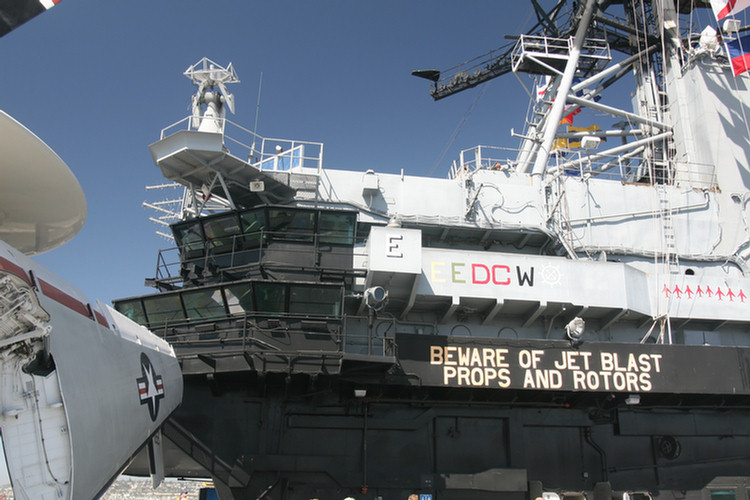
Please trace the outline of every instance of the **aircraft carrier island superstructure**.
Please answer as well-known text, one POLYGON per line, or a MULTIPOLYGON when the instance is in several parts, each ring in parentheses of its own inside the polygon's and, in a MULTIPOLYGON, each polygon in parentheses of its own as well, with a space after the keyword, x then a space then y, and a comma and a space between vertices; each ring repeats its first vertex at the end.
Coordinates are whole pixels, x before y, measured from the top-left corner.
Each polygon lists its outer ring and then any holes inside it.
MULTIPOLYGON (((746 498, 750 481, 750 299, 748 219, 748 130, 740 118, 748 103, 747 75, 735 78, 725 56, 708 41, 677 32, 679 16, 670 2, 618 5, 628 19, 618 20, 599 1, 575 2, 564 23, 559 5, 540 18, 544 28, 519 37, 504 57, 444 78, 436 72, 418 72, 434 81, 433 96, 509 70, 534 74, 541 87, 517 152, 483 145, 463 151, 446 178, 324 169, 321 143, 262 138, 224 118, 234 101, 226 86, 237 80, 234 71, 205 59, 185 72, 197 84, 193 115, 163 131, 149 151, 166 178, 185 188, 179 208, 152 205, 178 219, 170 224, 176 248, 160 252, 153 294, 116 301, 115 308, 171 342, 180 360, 185 383, 183 404, 164 428, 167 476, 213 477, 221 499, 336 499, 477 498, 555 499, 746 498), (621 122, 606 130, 557 127, 579 107, 605 112, 621 122), (621 110, 596 99, 622 75, 636 75, 632 111, 621 110)), ((129 472, 146 473, 142 461, 135 461, 129 472)))

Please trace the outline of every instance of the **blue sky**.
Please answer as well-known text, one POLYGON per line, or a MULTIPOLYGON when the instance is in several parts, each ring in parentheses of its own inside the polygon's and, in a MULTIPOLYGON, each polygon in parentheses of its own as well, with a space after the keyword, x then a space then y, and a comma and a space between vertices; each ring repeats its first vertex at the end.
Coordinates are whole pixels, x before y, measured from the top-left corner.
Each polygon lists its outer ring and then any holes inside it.
POLYGON ((145 200, 158 200, 161 195, 145 191, 144 186, 163 182, 158 169, 154 166, 146 146, 158 139, 160 129, 187 115, 193 87, 182 71, 205 56, 221 64, 233 63, 242 82, 231 86, 237 100, 237 114, 229 118, 249 129, 253 126, 260 73, 263 80, 258 132, 265 136, 324 142, 325 168, 398 172, 403 168, 407 174, 444 176, 459 150, 478 144, 516 145, 509 135, 510 128, 522 129, 527 103, 525 91, 513 74, 492 81, 441 163, 436 165, 451 136, 479 94, 478 88, 435 103, 428 94, 429 82, 410 76, 411 69, 447 68, 507 43, 503 36, 530 27, 534 20, 530 4, 492 1, 265 1, 130 0, 67 0, 1 39, 0 107, 36 133, 57 152, 77 176, 88 199, 88 219, 82 232, 67 245, 38 257, 38 261, 83 290, 90 298, 104 301, 151 292, 142 281, 155 273, 157 249, 170 246, 168 241, 155 235, 156 226, 147 220, 151 212, 140 205, 145 200))

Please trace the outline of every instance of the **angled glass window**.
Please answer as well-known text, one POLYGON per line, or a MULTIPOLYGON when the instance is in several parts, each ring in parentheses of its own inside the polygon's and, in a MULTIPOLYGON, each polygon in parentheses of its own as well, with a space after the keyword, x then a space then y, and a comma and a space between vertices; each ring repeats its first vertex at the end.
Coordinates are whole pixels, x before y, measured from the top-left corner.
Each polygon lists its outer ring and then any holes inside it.
POLYGON ((289 312, 295 314, 317 315, 330 316, 340 316, 342 290, 337 287, 319 287, 312 285, 290 285, 289 312))
POLYGON ((179 294, 164 295, 148 297, 143 299, 149 325, 153 327, 171 323, 175 323, 185 319, 185 316, 180 299, 179 294))
POLYGON ((254 286, 256 304, 258 312, 284 313, 286 309, 286 285, 277 283, 255 283, 254 286))
POLYGON ((230 251, 233 247, 234 237, 240 233, 239 219, 236 213, 232 213, 226 216, 204 220, 203 225, 205 236, 210 248, 216 251, 230 251))
POLYGON ((226 316, 226 310, 224 304, 224 300, 221 289, 217 287, 218 288, 200 289, 182 292, 182 297, 188 319, 196 319, 213 318, 226 316))
POLYGON ((242 244, 244 248, 257 248, 260 244, 262 233, 266 226, 265 219, 265 211, 261 209, 241 213, 240 217, 242 229, 242 244))
POLYGON ((140 324, 145 326, 147 322, 143 305, 140 299, 132 299, 134 300, 121 301, 117 303, 115 307, 117 311, 132 320, 140 324))
POLYGON ((229 312, 229 313, 233 315, 249 313, 254 311, 253 301, 252 286, 248 283, 225 286, 224 291, 229 312))
POLYGON ((189 253, 202 252, 204 248, 204 239, 202 229, 199 221, 190 221, 183 224, 172 226, 174 236, 180 251, 184 253, 189 253))
POLYGON ((281 208, 272 208, 268 210, 269 216, 269 229, 273 238, 295 241, 312 241, 315 227, 315 211, 310 211, 281 208))
POLYGON ((353 245, 354 241, 354 234, 356 215, 349 213, 339 213, 321 212, 319 216, 319 242, 326 244, 340 244, 353 245))

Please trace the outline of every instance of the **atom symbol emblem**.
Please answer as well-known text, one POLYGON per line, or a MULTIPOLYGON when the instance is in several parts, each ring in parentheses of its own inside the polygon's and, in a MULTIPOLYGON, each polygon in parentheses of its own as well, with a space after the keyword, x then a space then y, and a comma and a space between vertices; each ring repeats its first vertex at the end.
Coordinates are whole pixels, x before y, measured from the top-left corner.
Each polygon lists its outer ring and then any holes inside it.
POLYGON ((559 285, 561 281, 562 276, 558 267, 553 265, 546 265, 542 267, 541 272, 542 280, 548 285, 553 287, 559 285))

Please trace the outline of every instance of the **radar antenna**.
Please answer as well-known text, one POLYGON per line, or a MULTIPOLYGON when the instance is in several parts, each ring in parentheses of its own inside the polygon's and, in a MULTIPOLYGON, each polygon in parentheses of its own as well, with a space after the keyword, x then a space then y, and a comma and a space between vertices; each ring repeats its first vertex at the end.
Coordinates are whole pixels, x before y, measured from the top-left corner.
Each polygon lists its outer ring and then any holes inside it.
POLYGON ((188 68, 184 73, 198 88, 192 99, 192 126, 199 131, 223 133, 227 107, 231 113, 235 113, 234 95, 228 92, 226 85, 232 83, 239 83, 240 81, 231 63, 225 68, 205 57, 188 68))

